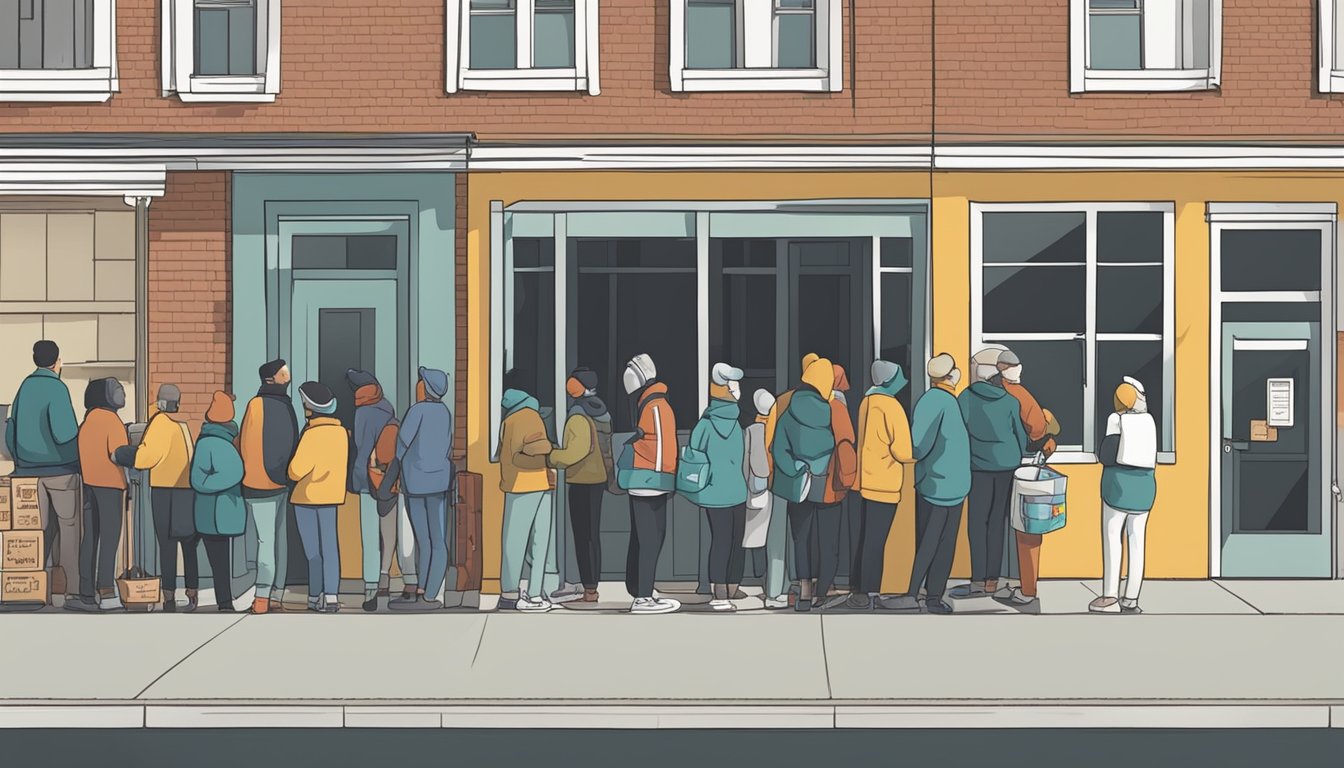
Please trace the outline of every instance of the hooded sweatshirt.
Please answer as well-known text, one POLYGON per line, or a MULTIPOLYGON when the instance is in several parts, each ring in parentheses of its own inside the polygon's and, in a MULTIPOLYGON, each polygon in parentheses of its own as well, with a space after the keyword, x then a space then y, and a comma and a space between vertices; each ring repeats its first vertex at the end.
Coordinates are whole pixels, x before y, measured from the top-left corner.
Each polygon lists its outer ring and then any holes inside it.
POLYGON ((918 496, 935 505, 946 507, 960 507, 970 492, 970 440, 957 398, 947 384, 937 384, 922 395, 914 406, 912 440, 915 463, 915 488, 918 496))
POLYGON ((774 469, 771 491, 790 502, 801 502, 806 498, 812 482, 823 482, 835 448, 835 438, 832 430, 830 401, 834 380, 833 368, 829 361, 822 359, 813 361, 803 374, 803 384, 793 392, 784 411, 779 415, 770 451, 774 469))
POLYGON ((580 485, 600 485, 609 482, 606 461, 601 450, 601 440, 606 440, 609 446, 612 432, 612 419, 604 402, 594 394, 571 398, 571 404, 564 427, 562 445, 554 449, 549 458, 550 465, 555 468, 566 470, 566 483, 580 485))
POLYGON ((379 383, 375 382, 358 387, 355 392, 355 409, 352 433, 353 449, 350 470, 349 490, 356 494, 370 493, 368 469, 370 456, 382 431, 395 417, 394 407, 385 398, 379 383))
POLYGON ((345 502, 349 455, 349 439, 345 429, 337 417, 313 413, 309 416, 288 469, 288 477, 296 483, 290 499, 293 504, 308 506, 339 506, 345 502))
POLYGON ((546 434, 545 425, 539 413, 539 404, 536 398, 516 389, 509 389, 504 392, 501 402, 504 417, 501 425, 499 459, 501 474, 500 488, 506 493, 517 494, 549 491, 554 488, 554 473, 547 465, 547 456, 554 450, 546 434))
POLYGON ((834 364, 833 394, 830 400, 832 430, 835 442, 835 452, 829 466, 822 503, 830 505, 841 502, 858 481, 857 437, 844 394, 850 387, 843 368, 834 364))
POLYGON ((739 422, 740 410, 738 402, 730 399, 712 399, 690 435, 689 446, 705 452, 709 466, 709 479, 707 485, 697 494, 687 494, 688 499, 702 508, 711 509, 730 508, 745 504, 747 500, 747 484, 743 467, 745 444, 742 429, 739 422))
POLYGON ((904 409, 895 396, 909 383, 899 365, 891 381, 870 388, 859 408, 859 491, 863 499, 886 504, 900 503, 904 480, 904 465, 913 463, 914 459, 910 425, 904 409))
POLYGON ((970 437, 970 465, 972 471, 989 472, 1004 472, 1014 470, 1020 466, 1028 443, 1025 428, 1021 420, 1021 404, 1002 387, 989 381, 977 381, 960 395, 958 403, 970 437))
MULTIPOLYGON (((452 415, 447 404, 437 399, 424 399, 409 408, 398 431, 397 457, 401 465, 401 489, 412 496, 429 496, 447 493, 451 487, 455 470, 451 455, 454 434, 452 415)), ((431 397, 446 393, 447 377, 443 372, 433 369, 421 368, 421 379, 431 397)))
POLYGON ((125 425, 117 414, 112 399, 114 387, 120 389, 120 384, 114 379, 100 379, 90 383, 85 395, 86 417, 79 430, 78 444, 81 470, 84 484, 93 487, 123 490, 127 488, 124 470, 113 462, 112 455, 118 448, 128 445, 128 433, 125 425))
POLYGON ((239 432, 238 427, 231 421, 221 423, 206 423, 201 428, 192 462, 191 473, 192 488, 195 492, 193 508, 196 530, 203 535, 236 536, 244 532, 246 513, 242 502, 241 485, 244 473, 243 461, 234 444, 239 432))

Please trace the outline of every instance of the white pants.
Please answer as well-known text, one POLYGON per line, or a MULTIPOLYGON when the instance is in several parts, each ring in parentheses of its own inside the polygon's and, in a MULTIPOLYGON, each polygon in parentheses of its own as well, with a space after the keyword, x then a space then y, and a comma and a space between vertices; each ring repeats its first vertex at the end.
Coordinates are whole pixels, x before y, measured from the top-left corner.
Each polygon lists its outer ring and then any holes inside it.
POLYGON ((1128 574, 1123 597, 1127 600, 1137 601, 1143 581, 1146 526, 1149 513, 1132 513, 1115 509, 1103 503, 1102 508, 1103 550, 1103 597, 1119 597, 1119 588, 1121 564, 1122 538, 1128 542, 1128 574))

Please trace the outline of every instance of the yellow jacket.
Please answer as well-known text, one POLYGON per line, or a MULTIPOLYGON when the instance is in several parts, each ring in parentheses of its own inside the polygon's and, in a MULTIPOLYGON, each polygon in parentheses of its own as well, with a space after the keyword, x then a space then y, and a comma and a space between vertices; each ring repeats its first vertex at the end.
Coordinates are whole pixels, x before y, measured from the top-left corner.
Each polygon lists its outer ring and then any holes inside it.
POLYGON ((295 453, 289 464, 288 477, 296 483, 290 499, 293 504, 308 506, 337 506, 345 503, 348 472, 349 436, 337 418, 326 416, 313 416, 303 430, 295 453))
POLYGON ((149 483, 151 488, 168 488, 181 489, 190 488, 190 469, 193 451, 193 443, 187 425, 174 419, 171 414, 161 412, 151 406, 150 420, 135 454, 135 469, 149 470, 149 483))
POLYGON ((545 426, 537 410, 524 406, 506 417, 501 427, 500 448, 501 490, 507 493, 518 494, 550 490, 555 487, 554 471, 547 466, 547 459, 553 448, 546 434, 545 426))
POLYGON ((874 393, 866 396, 860 405, 858 430, 859 440, 859 490, 862 498, 878 503, 895 504, 900 502, 904 479, 904 465, 914 463, 910 425, 906 414, 898 399, 886 394, 874 393))

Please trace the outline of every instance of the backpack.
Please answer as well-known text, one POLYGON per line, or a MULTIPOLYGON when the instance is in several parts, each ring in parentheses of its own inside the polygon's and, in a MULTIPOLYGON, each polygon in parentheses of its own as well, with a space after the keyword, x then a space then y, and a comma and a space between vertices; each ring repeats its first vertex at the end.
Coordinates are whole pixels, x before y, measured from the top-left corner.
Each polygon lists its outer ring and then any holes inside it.
POLYGON ((593 444, 599 452, 607 475, 606 490, 613 495, 625 495, 625 490, 619 487, 616 481, 616 468, 613 454, 612 435, 611 430, 603 431, 598 429, 596 420, 586 414, 581 414, 589 423, 592 434, 593 444))
MULTIPOLYGON (((400 461, 395 455, 395 443, 400 423, 393 417, 384 426, 380 432, 371 455, 373 460, 367 470, 371 495, 378 501, 388 502, 395 499, 399 493, 400 461), (384 448, 383 453, 391 452, 393 457, 385 466, 377 462, 380 447, 384 448)), ((378 509, 384 515, 391 512, 392 506, 383 506, 378 509)))

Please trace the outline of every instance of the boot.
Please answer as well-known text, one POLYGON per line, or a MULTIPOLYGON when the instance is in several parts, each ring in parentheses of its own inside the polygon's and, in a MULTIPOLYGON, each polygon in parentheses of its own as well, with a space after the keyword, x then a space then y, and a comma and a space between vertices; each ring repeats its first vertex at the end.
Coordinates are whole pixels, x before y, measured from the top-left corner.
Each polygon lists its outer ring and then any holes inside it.
POLYGON ((747 596, 741 589, 739 584, 730 584, 728 587, 728 599, 733 600, 741 600, 747 598, 747 596))
POLYGON ((177 609, 174 592, 170 590, 164 590, 162 596, 162 609, 164 613, 175 613, 177 609))
POLYGON ((271 601, 267 598, 255 598, 250 611, 251 613, 257 615, 265 614, 269 612, 271 607, 271 601))
POLYGON ((187 599, 187 604, 183 609, 184 612, 190 613, 195 611, 198 606, 198 589, 187 588, 185 592, 187 599))
POLYGON ((592 603, 597 603, 599 600, 599 595, 597 589, 589 589, 585 588, 582 600, 583 602, 592 603))

